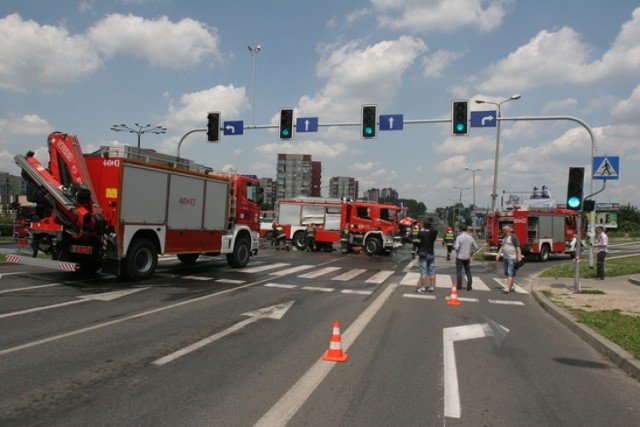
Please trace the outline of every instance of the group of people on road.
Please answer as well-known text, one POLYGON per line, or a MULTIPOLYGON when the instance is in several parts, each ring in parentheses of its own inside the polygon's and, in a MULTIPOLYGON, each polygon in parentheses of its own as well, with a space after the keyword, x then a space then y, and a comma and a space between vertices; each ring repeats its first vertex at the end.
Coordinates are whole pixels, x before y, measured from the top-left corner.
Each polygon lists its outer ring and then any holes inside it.
MULTIPOLYGON (((447 260, 451 259, 452 253, 455 253, 456 281, 455 285, 458 291, 463 288, 463 280, 466 279, 466 290, 470 292, 473 288, 473 278, 471 272, 471 260, 479 248, 473 236, 469 231, 467 226, 463 224, 459 228, 460 233, 456 235, 451 227, 448 228, 442 240, 442 244, 447 248, 447 260)), ((416 233, 412 230, 412 241, 414 245, 414 254, 418 255, 418 262, 420 273, 420 279, 416 290, 420 293, 434 292, 436 284, 436 275, 434 246, 438 232, 434 229, 429 221, 425 221, 422 228, 416 233)), ((519 241, 510 225, 504 225, 502 229, 503 235, 501 246, 496 256, 496 260, 502 258, 504 274, 507 281, 506 294, 514 291, 514 279, 523 261, 523 256, 519 241)))

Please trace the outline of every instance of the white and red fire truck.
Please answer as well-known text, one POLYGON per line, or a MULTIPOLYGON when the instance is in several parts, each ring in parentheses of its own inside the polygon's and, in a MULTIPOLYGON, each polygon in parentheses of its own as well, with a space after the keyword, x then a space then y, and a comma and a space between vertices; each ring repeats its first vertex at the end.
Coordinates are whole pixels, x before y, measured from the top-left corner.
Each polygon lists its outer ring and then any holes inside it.
POLYGON ((194 263, 201 254, 212 255, 225 254, 231 267, 243 267, 258 250, 259 206, 261 191, 256 177, 234 174, 218 173, 188 160, 158 153, 152 150, 140 150, 130 147, 102 147, 93 154, 83 154, 77 137, 55 132, 48 136, 49 160, 47 168, 35 158, 33 152, 15 156, 15 161, 23 170, 22 174, 27 183, 27 199, 37 204, 37 215, 31 220, 29 237, 18 242, 29 246, 33 257, 16 255, 6 256, 9 261, 60 269, 90 272, 101 270, 128 279, 138 280, 150 277, 156 269, 159 254, 174 254, 185 264, 194 263), (51 255, 51 260, 36 258, 39 251, 51 255))
POLYGON ((540 261, 547 261, 550 254, 569 254, 571 258, 575 257, 577 238, 577 212, 567 209, 555 208, 555 202, 552 202, 553 206, 544 206, 540 204, 529 204, 523 201, 523 203, 515 204, 487 214, 487 242, 489 246, 489 252, 497 252, 501 241, 501 230, 504 225, 510 225, 520 241, 523 255, 534 256, 540 261))
POLYGON ((353 247, 357 246, 362 247, 367 254, 371 255, 383 253, 401 245, 400 240, 400 232, 398 222, 405 208, 393 205, 367 202, 354 202, 338 199, 329 199, 309 197, 291 199, 278 201, 278 217, 277 221, 284 229, 287 237, 297 249, 302 250, 306 248, 305 231, 307 225, 312 224, 316 225, 315 237, 316 247, 322 249, 331 249, 334 243, 340 242, 340 233, 345 226, 349 226, 349 244, 353 247))

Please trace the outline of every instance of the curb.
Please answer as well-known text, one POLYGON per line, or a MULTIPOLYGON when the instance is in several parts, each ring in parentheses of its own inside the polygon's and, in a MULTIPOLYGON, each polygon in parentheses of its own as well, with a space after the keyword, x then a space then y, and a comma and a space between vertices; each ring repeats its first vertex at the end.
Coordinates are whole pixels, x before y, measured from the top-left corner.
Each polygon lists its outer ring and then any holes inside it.
POLYGON ((640 380, 640 362, 631 354, 616 344, 599 335, 589 328, 582 324, 578 323, 574 317, 554 304, 540 291, 533 291, 533 295, 537 302, 549 313, 581 338, 599 352, 636 380, 640 380))
POLYGON ((629 276, 628 281, 632 284, 638 286, 640 286, 640 276, 629 276))

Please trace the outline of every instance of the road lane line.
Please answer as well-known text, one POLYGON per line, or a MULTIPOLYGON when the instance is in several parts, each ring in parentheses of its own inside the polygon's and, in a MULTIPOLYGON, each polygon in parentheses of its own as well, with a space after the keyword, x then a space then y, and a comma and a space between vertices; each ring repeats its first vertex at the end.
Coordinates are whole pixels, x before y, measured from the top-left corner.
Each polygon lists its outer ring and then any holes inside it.
POLYGON ((512 305, 523 306, 525 305, 524 302, 520 301, 500 300, 495 300, 489 299, 488 302, 493 304, 512 305))
POLYGON ((386 270, 381 270, 365 281, 365 283, 368 283, 381 284, 385 281, 392 275, 394 274, 394 271, 386 270))
POLYGON ((406 293, 402 295, 404 296, 402 297, 409 298, 418 299, 435 300, 437 296, 433 295, 414 294, 410 294, 406 293))
POLYGON ((359 290, 347 289, 345 289, 341 291, 341 293, 346 294, 365 295, 370 295, 374 292, 373 291, 359 290))
MULTIPOLYGON (((337 363, 324 361, 320 357, 311 368, 295 383, 261 419, 256 422, 255 426, 262 427, 285 426, 291 419, 333 368, 337 363)), ((398 286, 398 283, 390 283, 380 294, 360 315, 342 335, 342 347, 345 352, 363 331, 389 298, 398 286)))
POLYGON ((307 286, 302 287, 303 290, 315 291, 324 292, 332 292, 336 289, 333 288, 321 287, 307 286))
POLYGON ((16 288, 0 291, 0 294, 17 292, 29 290, 44 288, 56 286, 60 286, 63 284, 61 283, 53 283, 51 284, 41 285, 26 287, 20 288, 16 288))

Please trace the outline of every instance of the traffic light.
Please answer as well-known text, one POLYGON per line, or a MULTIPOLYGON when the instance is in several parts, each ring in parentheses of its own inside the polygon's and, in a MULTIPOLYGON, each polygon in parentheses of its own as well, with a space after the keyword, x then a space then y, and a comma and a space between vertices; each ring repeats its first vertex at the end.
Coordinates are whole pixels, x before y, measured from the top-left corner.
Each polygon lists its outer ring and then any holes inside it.
POLYGON ((571 209, 577 211, 581 210, 583 205, 583 191, 584 171, 584 167, 570 167, 569 174, 566 204, 568 209, 571 209))
POLYGON ((210 112, 207 117, 208 121, 207 128, 207 137, 209 142, 219 142, 220 130, 220 112, 210 112))
POLYGON ((469 113, 469 100, 452 100, 452 135, 468 135, 469 113))
POLYGON ((361 124, 361 137, 364 139, 371 139, 376 138, 376 131, 377 109, 377 105, 362 105, 361 124))
POLYGON ((293 109, 280 109, 279 132, 279 139, 284 140, 293 139, 294 120, 294 116, 293 109))

